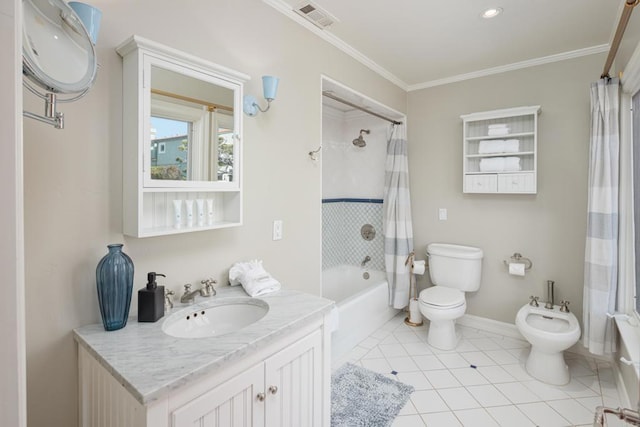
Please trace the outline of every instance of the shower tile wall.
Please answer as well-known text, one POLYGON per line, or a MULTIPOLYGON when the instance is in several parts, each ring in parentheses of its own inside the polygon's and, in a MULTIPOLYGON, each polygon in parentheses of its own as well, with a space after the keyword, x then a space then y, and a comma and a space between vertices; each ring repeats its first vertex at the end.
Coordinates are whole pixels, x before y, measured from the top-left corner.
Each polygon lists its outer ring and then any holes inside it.
POLYGON ((383 240, 382 233, 382 205, 388 124, 384 121, 363 113, 344 113, 328 106, 323 106, 322 179, 322 202, 323 236, 322 243, 323 269, 345 264, 359 266, 367 254, 372 260, 366 266, 373 270, 384 270, 383 240), (376 231, 376 236, 373 241, 366 241, 361 237, 360 228, 367 223, 373 225, 376 231), (366 147, 355 147, 351 141, 359 135, 360 129, 369 129, 371 133, 364 135, 366 147))
POLYGON ((334 199, 330 200, 324 199, 322 205, 323 269, 345 264, 359 266, 367 255, 371 257, 371 261, 367 263, 368 268, 375 270, 384 270, 384 260, 382 226, 382 200, 362 199, 334 199), (371 224, 376 231, 376 237, 371 241, 365 241, 359 231, 364 224, 371 224))

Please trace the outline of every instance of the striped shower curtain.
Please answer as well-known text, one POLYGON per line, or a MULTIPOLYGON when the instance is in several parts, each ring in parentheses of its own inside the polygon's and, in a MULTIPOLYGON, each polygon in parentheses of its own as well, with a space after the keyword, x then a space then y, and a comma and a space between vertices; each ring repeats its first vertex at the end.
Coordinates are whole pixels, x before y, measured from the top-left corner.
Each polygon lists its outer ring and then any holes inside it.
POLYGON ((619 79, 602 79, 591 85, 591 130, 588 183, 588 218, 585 255, 583 314, 583 343, 592 354, 600 355, 615 352, 615 343, 613 319, 609 319, 605 314, 614 312, 616 307, 618 248, 619 124, 619 79))
POLYGON ((406 132, 406 128, 404 124, 393 126, 388 144, 385 168, 385 182, 383 206, 383 223, 385 266, 389 287, 389 305, 399 309, 407 306, 409 301, 410 283, 410 266, 405 265, 406 260, 413 248, 413 239, 410 198, 406 132))

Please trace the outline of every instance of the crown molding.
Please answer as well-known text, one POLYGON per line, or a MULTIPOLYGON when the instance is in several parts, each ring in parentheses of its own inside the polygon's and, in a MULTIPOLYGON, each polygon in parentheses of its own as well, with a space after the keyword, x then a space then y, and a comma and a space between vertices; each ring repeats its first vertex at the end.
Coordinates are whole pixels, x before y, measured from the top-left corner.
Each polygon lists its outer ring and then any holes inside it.
POLYGON ((263 0, 263 2, 269 5, 316 35, 334 46, 392 83, 404 90, 407 91, 409 85, 405 82, 386 69, 382 67, 368 57, 333 34, 325 30, 319 28, 296 13, 292 10, 291 6, 282 0, 263 0))
POLYGON ((609 43, 590 47, 532 59, 505 65, 476 71, 417 84, 411 85, 407 88, 408 92, 444 85, 456 82, 478 78, 526 68, 590 55, 609 51, 609 43))
POLYGON ((565 60, 601 53, 608 51, 610 47, 609 43, 537 58, 471 72, 410 85, 405 82, 386 69, 379 65, 371 59, 330 32, 319 28, 293 11, 290 5, 283 0, 262 0, 267 4, 334 46, 392 83, 404 90, 409 92, 492 75, 565 60))

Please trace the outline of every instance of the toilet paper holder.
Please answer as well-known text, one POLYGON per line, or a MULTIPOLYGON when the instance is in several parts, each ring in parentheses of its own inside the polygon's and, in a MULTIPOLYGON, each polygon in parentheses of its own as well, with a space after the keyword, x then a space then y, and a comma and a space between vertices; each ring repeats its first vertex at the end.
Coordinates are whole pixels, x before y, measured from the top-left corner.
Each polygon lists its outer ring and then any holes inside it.
POLYGON ((531 269, 533 265, 532 261, 528 258, 524 257, 519 253, 515 252, 510 258, 510 261, 504 260, 503 259, 503 263, 507 266, 511 263, 520 263, 525 265, 525 270, 529 270, 531 269))

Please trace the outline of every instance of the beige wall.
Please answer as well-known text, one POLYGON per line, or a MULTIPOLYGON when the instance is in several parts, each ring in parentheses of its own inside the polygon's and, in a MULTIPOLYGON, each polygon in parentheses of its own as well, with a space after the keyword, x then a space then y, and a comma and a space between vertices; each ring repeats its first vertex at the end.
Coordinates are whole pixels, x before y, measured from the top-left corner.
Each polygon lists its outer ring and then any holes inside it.
MULTIPOLYGON (((547 279, 556 280, 556 302, 565 299, 571 301, 570 308, 580 320, 582 316, 583 260, 586 223, 587 177, 589 132, 589 84, 598 79, 605 57, 601 55, 594 55, 408 93, 410 169, 415 248, 420 256, 424 256, 426 243, 439 241, 478 246, 484 250, 482 282, 479 292, 467 296, 467 313, 514 324, 517 309, 527 302, 530 295, 545 297, 547 279), (539 120, 538 195, 494 195, 462 194, 462 129, 461 114, 527 105, 539 105, 543 108, 539 120), (533 269, 523 278, 509 276, 502 261, 517 251, 533 260, 533 269), (438 208, 448 208, 448 221, 438 221, 438 208)), ((427 279, 422 277, 421 284, 426 287, 427 279)))
MULTIPOLYGON (((320 145, 321 110, 320 75, 325 74, 402 112, 406 111, 406 93, 326 43, 259 0, 162 2, 154 0, 96 0, 91 3, 102 9, 104 15, 97 47, 100 67, 97 82, 87 97, 75 103, 60 105, 66 116, 66 130, 59 131, 31 120, 25 120, 25 161, 28 413, 30 427, 71 427, 77 424, 77 380, 75 345, 70 331, 78 326, 99 321, 95 284, 95 268, 110 242, 123 242, 136 267, 135 289, 143 287, 146 271, 165 272, 168 286, 178 292, 183 285, 212 275, 222 282, 232 262, 254 258, 263 259, 266 268, 288 287, 318 294, 320 288, 321 250, 321 170, 306 154, 320 145), (273 74, 282 77, 278 97, 267 114, 245 119, 244 227, 147 239, 124 238, 121 232, 122 187, 121 170, 122 135, 121 60, 113 48, 134 33, 251 75, 252 79, 246 86, 246 93, 261 95, 260 75, 273 74), (271 224, 274 219, 284 219, 284 240, 271 241, 271 224)), ((42 105, 27 92, 24 103, 32 110, 41 111, 42 105)), ((134 313, 137 301, 134 295, 132 306, 134 313)))

